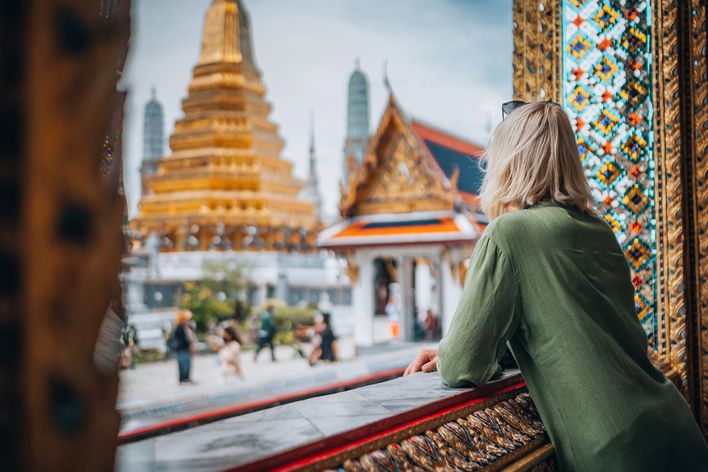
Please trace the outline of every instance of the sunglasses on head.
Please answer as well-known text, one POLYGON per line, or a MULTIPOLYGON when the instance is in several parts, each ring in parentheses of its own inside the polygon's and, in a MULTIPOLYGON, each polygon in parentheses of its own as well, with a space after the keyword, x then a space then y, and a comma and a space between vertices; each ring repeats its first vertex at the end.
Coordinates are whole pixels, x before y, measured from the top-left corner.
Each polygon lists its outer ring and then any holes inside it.
POLYGON ((512 100, 514 101, 509 101, 502 104, 502 119, 505 119, 510 113, 519 108, 523 106, 528 104, 528 102, 521 101, 517 100, 512 100))

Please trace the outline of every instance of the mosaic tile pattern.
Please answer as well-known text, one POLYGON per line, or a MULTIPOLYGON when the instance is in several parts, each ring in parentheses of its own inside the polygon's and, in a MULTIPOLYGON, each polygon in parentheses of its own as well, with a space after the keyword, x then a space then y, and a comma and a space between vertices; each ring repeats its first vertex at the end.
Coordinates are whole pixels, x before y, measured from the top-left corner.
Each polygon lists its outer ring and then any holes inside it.
POLYGON ((648 1, 628 0, 563 0, 563 104, 575 127, 581 159, 601 214, 613 230, 628 260, 636 292, 635 301, 639 318, 649 337, 650 345, 657 347, 656 290, 656 256, 654 199, 653 110, 651 92, 651 9, 648 1))

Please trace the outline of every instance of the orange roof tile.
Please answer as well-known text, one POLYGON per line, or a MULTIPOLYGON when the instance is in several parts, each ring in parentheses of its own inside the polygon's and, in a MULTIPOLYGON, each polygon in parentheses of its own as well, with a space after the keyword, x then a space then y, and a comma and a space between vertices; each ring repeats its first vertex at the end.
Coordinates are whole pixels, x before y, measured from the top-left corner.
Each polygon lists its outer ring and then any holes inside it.
POLYGON ((332 237, 336 238, 358 236, 374 236, 389 235, 412 234, 453 232, 459 232, 460 230, 455 223, 453 218, 449 217, 444 217, 418 222, 406 222, 378 224, 365 221, 354 223, 346 227, 341 231, 332 237))

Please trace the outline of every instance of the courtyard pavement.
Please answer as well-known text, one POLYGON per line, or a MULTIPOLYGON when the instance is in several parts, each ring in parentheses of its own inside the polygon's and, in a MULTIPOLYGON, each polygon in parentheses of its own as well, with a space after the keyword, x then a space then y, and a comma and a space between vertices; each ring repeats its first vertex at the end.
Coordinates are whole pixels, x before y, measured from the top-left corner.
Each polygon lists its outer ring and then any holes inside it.
POLYGON ((241 358, 245 379, 224 381, 216 354, 198 355, 193 357, 192 378, 196 384, 178 384, 176 359, 140 364, 134 369, 128 369, 121 372, 121 386, 117 407, 123 415, 121 432, 211 410, 323 386, 334 382, 351 379, 405 366, 417 353, 422 345, 413 343, 390 342, 358 350, 357 356, 350 360, 310 367, 305 359, 299 357, 290 346, 276 346, 276 362, 271 362, 269 350, 264 350, 255 363, 253 352, 243 352, 241 358))

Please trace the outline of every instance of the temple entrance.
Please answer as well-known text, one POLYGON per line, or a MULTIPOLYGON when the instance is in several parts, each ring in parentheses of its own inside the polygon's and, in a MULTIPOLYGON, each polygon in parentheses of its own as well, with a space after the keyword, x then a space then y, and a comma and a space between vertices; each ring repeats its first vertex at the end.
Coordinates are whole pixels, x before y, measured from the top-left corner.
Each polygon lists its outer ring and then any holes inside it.
MULTIPOLYGON (((441 335, 441 323, 440 314, 443 308, 442 304, 440 280, 440 264, 435 257, 408 254, 395 257, 374 257, 371 263, 373 267, 373 289, 374 293, 372 337, 374 344, 396 340, 406 342, 431 341, 439 340, 441 335)), ((399 252, 394 249, 393 254, 399 252)), ((421 255, 427 251, 420 251, 421 255)))
POLYGON ((386 307, 389 302, 391 291, 391 284, 397 282, 397 274, 396 261, 392 258, 387 258, 379 257, 374 260, 374 292, 373 296, 375 301, 374 304, 374 316, 386 316, 386 307))
POLYGON ((448 326, 461 294, 461 281, 462 269, 469 253, 466 247, 461 245, 451 246, 436 242, 416 245, 394 245, 378 248, 360 247, 350 251, 347 262, 352 283, 353 329, 356 345, 363 346, 396 341, 407 342, 438 340, 448 326))
POLYGON ((389 341, 400 338, 400 331, 399 327, 397 297, 396 298, 398 277, 397 262, 394 258, 386 257, 378 257, 373 260, 373 269, 374 275, 372 299, 373 299, 373 335, 374 343, 380 343, 389 341))

